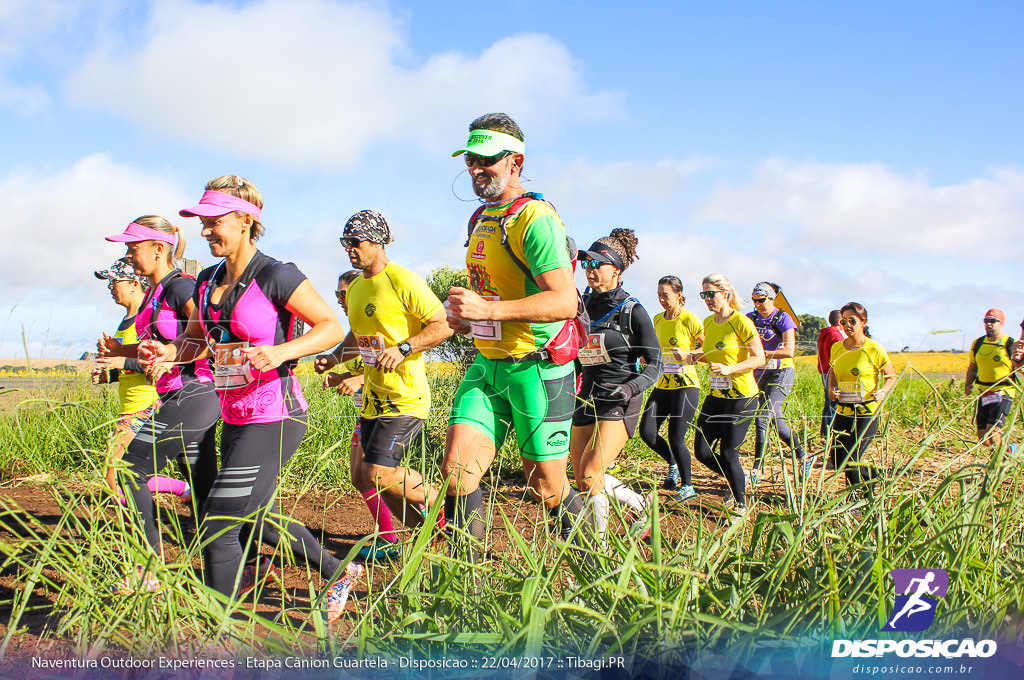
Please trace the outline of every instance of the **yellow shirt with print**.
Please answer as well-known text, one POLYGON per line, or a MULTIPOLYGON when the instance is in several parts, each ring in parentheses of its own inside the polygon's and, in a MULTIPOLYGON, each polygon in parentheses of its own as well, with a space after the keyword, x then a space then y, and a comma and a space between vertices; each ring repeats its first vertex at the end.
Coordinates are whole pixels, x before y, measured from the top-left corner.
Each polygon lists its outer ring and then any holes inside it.
MULTIPOLYGON (((539 199, 527 203, 506 225, 508 242, 516 256, 529 268, 532 276, 527 276, 509 255, 502 242, 498 218, 503 216, 511 203, 486 208, 476 222, 469 241, 466 260, 471 289, 483 296, 491 296, 501 300, 523 299, 541 291, 533 278, 551 270, 570 267, 564 226, 551 206, 539 199)), ((500 339, 482 339, 476 334, 474 342, 481 354, 490 359, 501 359, 524 356, 541 348, 561 330, 563 322, 544 323, 512 322, 499 322, 500 339)))
POLYGON ((663 373, 654 387, 660 389, 679 389, 691 387, 699 387, 698 375, 695 367, 675 358, 672 350, 677 349, 687 352, 697 348, 697 342, 703 332, 703 328, 696 315, 684 308, 678 317, 668 321, 662 312, 655 316, 653 322, 662 352, 663 363, 681 363, 683 368, 681 373, 663 373))
MULTIPOLYGON (((427 321, 443 308, 441 303, 421 277, 390 261, 382 272, 370 278, 358 277, 350 284, 348 291, 349 321, 352 332, 364 347, 376 347, 380 350, 392 347, 420 332, 427 321)), ((409 416, 426 419, 430 409, 430 391, 427 383, 422 352, 414 352, 404 359, 395 371, 384 373, 368 363, 364 367, 364 379, 362 416, 370 419, 386 416, 409 416)))
MULTIPOLYGON (((142 373, 121 369, 117 379, 121 408, 120 415, 138 413, 150 407, 157 400, 157 393, 154 387, 142 373)), ((134 322, 127 324, 126 328, 118 330, 113 337, 119 339, 123 345, 133 345, 139 343, 134 322)))
MULTIPOLYGON (((743 314, 734 311, 723 323, 715 322, 714 315, 707 316, 703 324, 705 337, 703 346, 705 359, 708 363, 719 363, 731 366, 746 360, 751 354, 747 345, 754 337, 760 341, 760 337, 752 321, 743 314)), ((755 396, 759 391, 751 369, 740 373, 727 376, 731 381, 731 389, 711 389, 709 393, 714 396, 725 398, 741 398, 755 396)))
POLYGON ((1012 382, 1001 383, 1013 373, 1013 366, 1009 355, 1006 350, 1008 340, 1012 349, 1012 339, 1004 333, 997 343, 991 343, 985 335, 980 340, 977 353, 973 354, 970 362, 976 364, 977 370, 975 386, 975 393, 979 394, 1000 392, 1006 394, 1011 394, 1015 387, 1012 382))
POLYGON ((868 337, 862 347, 851 350, 846 349, 843 340, 832 345, 830 355, 830 366, 841 393, 840 401, 837 405, 837 412, 849 416, 866 413, 875 413, 879 407, 879 403, 873 400, 872 394, 879 389, 884 382, 880 372, 891 361, 882 345, 868 337), (862 404, 842 403, 843 393, 847 393, 856 399, 860 397, 864 400, 862 404))

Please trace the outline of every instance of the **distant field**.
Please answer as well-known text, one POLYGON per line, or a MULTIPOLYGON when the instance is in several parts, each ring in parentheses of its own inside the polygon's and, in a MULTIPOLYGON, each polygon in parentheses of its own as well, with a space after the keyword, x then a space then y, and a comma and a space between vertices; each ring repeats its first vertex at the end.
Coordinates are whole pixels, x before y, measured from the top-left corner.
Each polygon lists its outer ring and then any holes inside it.
MULTIPOLYGON (((969 361, 969 353, 937 352, 890 352, 890 357, 897 373, 907 372, 912 373, 914 368, 919 372, 929 374, 937 374, 966 373, 969 361)), ((814 365, 817 359, 815 355, 803 356, 796 359, 797 364, 814 365)))

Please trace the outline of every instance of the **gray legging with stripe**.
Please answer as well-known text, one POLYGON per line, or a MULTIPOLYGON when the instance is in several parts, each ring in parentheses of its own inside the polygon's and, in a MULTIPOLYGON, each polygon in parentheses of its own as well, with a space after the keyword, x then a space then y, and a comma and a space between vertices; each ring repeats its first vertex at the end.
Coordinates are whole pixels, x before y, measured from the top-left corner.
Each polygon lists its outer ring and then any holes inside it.
POLYGON ((201 534, 204 545, 204 558, 208 585, 226 596, 235 592, 242 562, 245 557, 243 546, 260 541, 274 546, 287 542, 294 556, 302 558, 325 578, 330 579, 340 567, 340 561, 324 549, 319 542, 305 526, 286 518, 273 517, 278 513, 277 502, 270 503, 277 488, 279 473, 297 449, 305 433, 307 417, 303 416, 276 422, 239 425, 224 423, 221 440, 221 468, 207 502, 201 534))
POLYGON ((803 451, 782 413, 782 404, 794 386, 794 369, 790 367, 778 369, 769 369, 755 372, 759 391, 759 407, 755 425, 755 450, 754 469, 760 469, 767 448, 769 428, 773 420, 780 439, 796 453, 798 458, 803 458, 803 451))

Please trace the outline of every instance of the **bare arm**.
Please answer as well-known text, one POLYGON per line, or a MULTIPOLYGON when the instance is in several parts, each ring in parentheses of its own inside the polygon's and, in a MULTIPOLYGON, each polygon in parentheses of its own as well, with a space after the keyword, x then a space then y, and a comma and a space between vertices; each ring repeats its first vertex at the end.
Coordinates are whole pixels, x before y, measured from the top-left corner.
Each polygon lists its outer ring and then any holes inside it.
MULTIPOLYGON (((435 347, 452 335, 453 331, 448 324, 445 310, 441 307, 428 321, 420 331, 406 340, 412 348, 413 352, 422 352, 435 347)), ((377 358, 376 367, 383 372, 395 370, 406 358, 396 346, 384 349, 377 358)))
POLYGON ((895 385, 898 379, 891 361, 881 368, 881 373, 884 379, 883 386, 873 394, 875 401, 881 402, 885 400, 888 394, 895 385))
POLYGON ((747 348, 749 355, 746 359, 730 366, 717 363, 711 363, 711 369, 713 373, 717 373, 724 376, 741 373, 761 367, 765 365, 765 354, 760 336, 755 334, 745 346, 747 348))
POLYGON ((795 337, 796 333, 795 329, 790 329, 783 332, 782 337, 782 343, 778 349, 765 352, 766 360, 793 358, 795 355, 795 337))
POLYGON ((562 321, 574 317, 577 310, 577 294, 570 267, 564 267, 544 272, 534 278, 541 292, 516 300, 503 300, 493 301, 485 300, 474 291, 459 287, 452 287, 449 292, 450 311, 458 318, 467 321, 513 321, 542 323, 562 321))
POLYGON ((977 364, 972 360, 969 364, 966 374, 965 381, 965 386, 964 390, 965 396, 970 396, 973 390, 973 386, 977 377, 977 364))

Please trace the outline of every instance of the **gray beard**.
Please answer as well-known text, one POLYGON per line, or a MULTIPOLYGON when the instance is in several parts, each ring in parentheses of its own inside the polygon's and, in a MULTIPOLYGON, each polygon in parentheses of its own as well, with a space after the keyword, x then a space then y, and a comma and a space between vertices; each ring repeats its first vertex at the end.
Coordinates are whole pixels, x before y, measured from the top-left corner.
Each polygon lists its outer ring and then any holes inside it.
POLYGON ((508 183, 507 181, 503 181, 500 177, 495 176, 490 179, 486 185, 479 187, 473 183, 473 190, 479 198, 489 201, 498 199, 504 191, 508 183))

